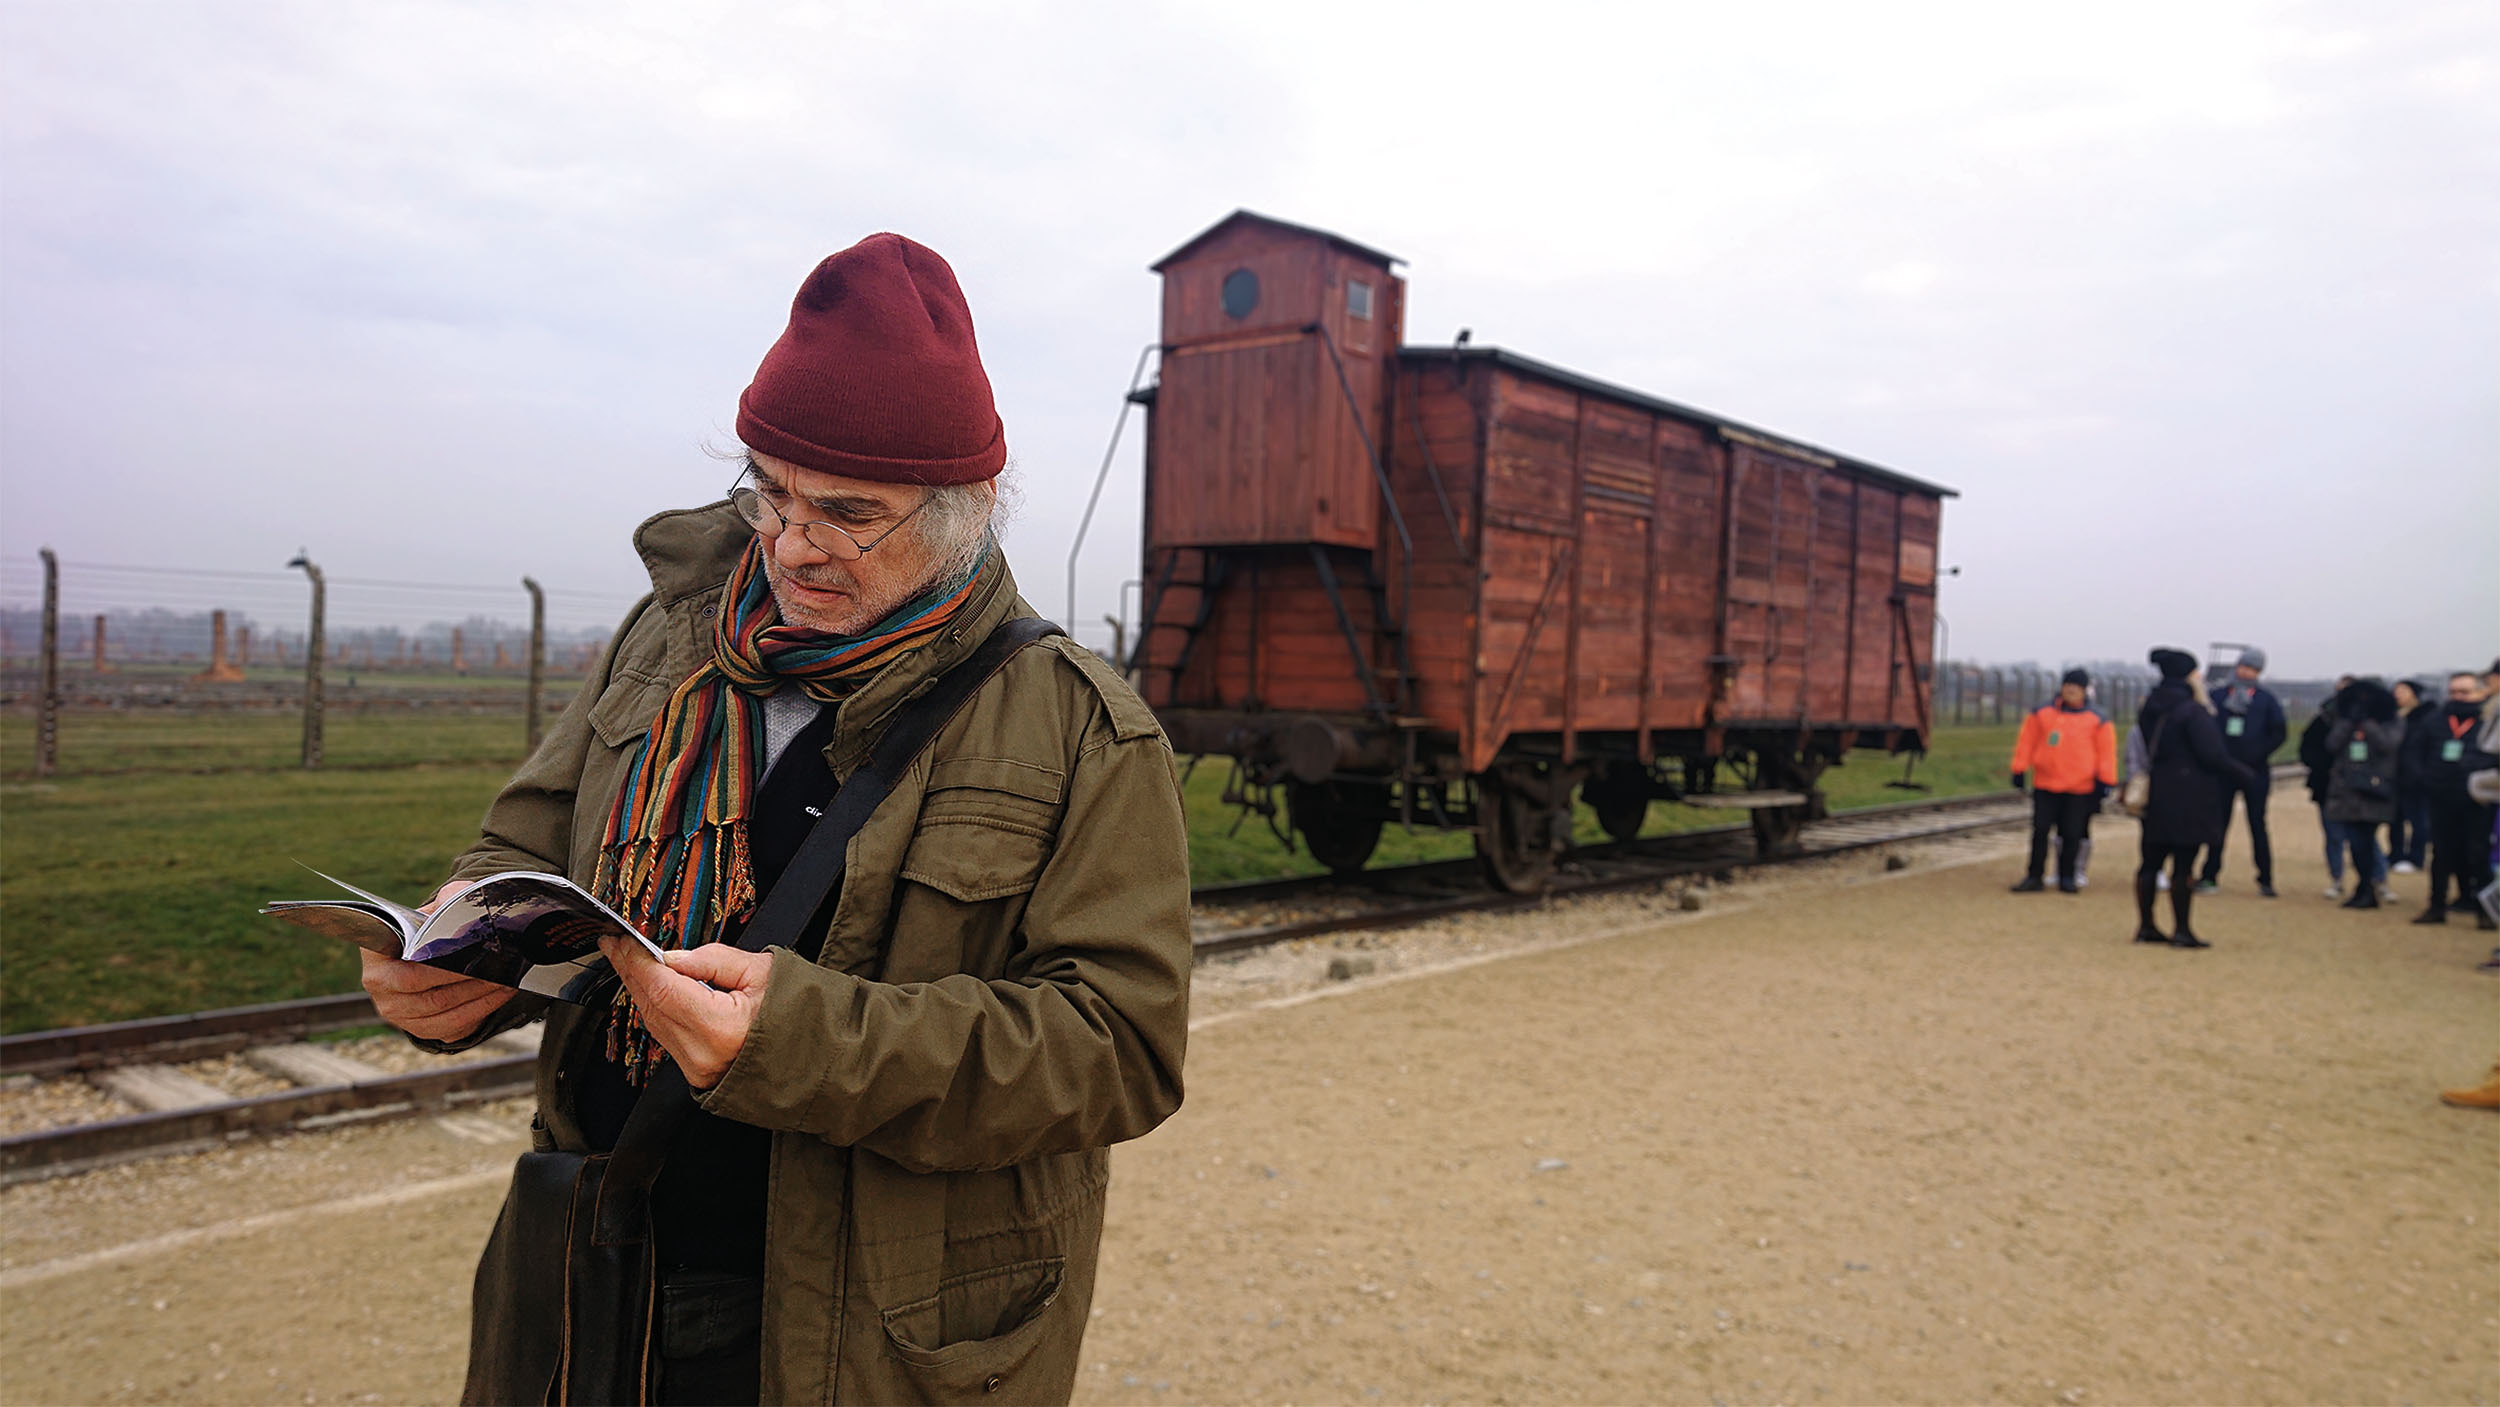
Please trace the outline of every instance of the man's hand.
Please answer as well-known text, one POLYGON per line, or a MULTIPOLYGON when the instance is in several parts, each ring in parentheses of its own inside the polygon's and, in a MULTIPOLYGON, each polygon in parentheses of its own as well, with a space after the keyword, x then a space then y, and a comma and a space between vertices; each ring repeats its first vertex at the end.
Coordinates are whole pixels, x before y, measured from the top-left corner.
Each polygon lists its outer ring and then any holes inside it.
POLYGON ((642 1022, 682 1068, 692 1089, 703 1090, 714 1086, 743 1047, 763 997, 773 960, 768 955, 721 944, 665 952, 665 963, 654 960, 640 944, 610 938, 601 948, 635 1001, 642 1022))
POLYGON ((2026 775, 2023 771, 2011 772, 2011 786, 2013 790, 2019 792, 2025 789, 2026 775))
MULTIPOLYGON (((387 957, 362 949, 362 985, 384 1021, 410 1035, 429 1040, 452 1042, 466 1037, 514 995, 512 988, 421 964, 387 957)), ((444 885, 420 911, 431 915, 447 900, 469 887, 473 881, 453 881, 444 885)))

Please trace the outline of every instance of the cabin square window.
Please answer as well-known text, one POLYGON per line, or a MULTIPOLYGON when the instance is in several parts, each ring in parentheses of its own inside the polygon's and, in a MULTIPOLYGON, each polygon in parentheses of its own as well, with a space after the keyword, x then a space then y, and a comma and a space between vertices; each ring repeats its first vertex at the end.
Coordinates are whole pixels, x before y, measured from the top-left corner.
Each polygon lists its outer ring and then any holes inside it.
POLYGON ((1347 287, 1347 305, 1350 318, 1368 320, 1372 318, 1372 286, 1367 282, 1359 280, 1349 280, 1347 287))

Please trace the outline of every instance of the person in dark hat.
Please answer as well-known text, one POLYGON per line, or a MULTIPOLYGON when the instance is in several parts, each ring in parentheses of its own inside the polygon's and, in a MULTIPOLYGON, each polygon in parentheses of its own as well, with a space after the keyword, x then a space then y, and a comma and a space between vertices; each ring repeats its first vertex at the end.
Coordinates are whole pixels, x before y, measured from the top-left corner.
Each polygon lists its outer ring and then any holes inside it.
POLYGON ((2062 893, 2078 893, 2077 859, 2089 831, 2090 816, 2117 779, 2115 727, 2087 703, 2090 675, 2078 667, 2065 673, 2056 699, 2029 715, 2021 726, 2011 759, 2011 784, 2020 791, 2028 779, 2033 798, 2033 826, 2027 871, 2013 892, 2039 892, 2045 888, 2044 875, 2049 838, 2053 832, 2058 838, 2057 886, 2062 893))
POLYGON ((1186 839, 1169 747, 1151 712, 1099 657, 1034 627, 991 524, 1007 447, 963 292, 945 260, 911 239, 880 233, 819 263, 737 405, 738 475, 719 500, 650 518, 635 539, 653 583, 565 713, 495 802, 436 902, 488 873, 522 869, 570 875, 667 951, 607 947, 622 986, 598 1006, 566 1005, 367 953, 365 985, 382 1017, 434 1050, 462 1049, 543 1015, 534 1168, 589 1158, 667 1128, 646 1221, 612 1228, 608 1194, 627 1174, 612 1160, 596 1206, 597 1245, 645 1246, 650 1276, 588 1319, 566 1274, 570 1211, 517 1178, 477 1274, 466 1401, 1065 1401, 1073 1391, 1101 1236, 1109 1145, 1151 1130, 1179 1105, 1191 962, 1186 839), (826 899, 771 908, 791 939, 757 952, 739 943, 785 875, 828 873, 799 859, 820 818, 880 790, 826 899), (877 752, 897 720, 977 680, 908 766, 877 752), (579 1385, 585 1365, 622 1375, 579 1385))
MULTIPOLYGON (((2258 892, 2262 897, 2275 898, 2271 849, 2267 818, 2272 756, 2288 736, 2287 721, 2277 697, 2258 683, 2268 660, 2263 650, 2252 646, 2242 649, 2235 665, 2232 680, 2212 701, 2226 750, 2249 776, 2221 801, 2226 836, 2234 797, 2244 800, 2258 892)), ((2223 862, 2223 845, 2218 839, 2207 852, 2198 884, 2200 893, 2216 891, 2223 862)))
POLYGON ((2210 947, 2190 926, 2194 888, 2191 870, 2199 848, 2221 844, 2225 826, 2224 805, 2233 787, 2245 786, 2248 769, 2225 750, 2222 733, 2189 684, 2198 662, 2187 652, 2164 647, 2151 651, 2150 660, 2162 681, 2148 693, 2138 715, 2147 745, 2150 792, 2142 821, 2141 858, 2135 881, 2139 921, 2135 942, 2195 949, 2210 947), (2174 931, 2165 937, 2154 920, 2157 875, 2168 865, 2174 931))

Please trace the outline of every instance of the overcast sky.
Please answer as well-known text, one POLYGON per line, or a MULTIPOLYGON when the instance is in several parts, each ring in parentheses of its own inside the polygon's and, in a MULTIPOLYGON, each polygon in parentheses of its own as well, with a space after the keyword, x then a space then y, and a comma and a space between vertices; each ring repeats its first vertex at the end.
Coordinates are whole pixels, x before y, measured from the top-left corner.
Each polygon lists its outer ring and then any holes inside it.
MULTIPOLYGON (((1496 344, 1946 484, 1944 609, 1957 657, 2138 657, 2151 642, 2261 641, 2284 676, 2486 662, 2500 646, 2500 14, 2496 4, 1987 4, 1026 6, 4 3, 0 24, 0 552, 13 605, 43 544, 70 562, 269 571, 305 546, 335 576, 505 586, 526 570, 593 615, 614 615, 643 587, 628 533, 647 514, 717 495, 735 401, 814 261, 872 231, 898 229, 944 252, 967 289, 1025 493, 1008 549, 1035 605, 1062 613, 1064 559, 1139 347, 1156 334, 1154 259, 1237 206, 1331 229, 1409 259, 1409 341, 1496 344)), ((1137 467, 1131 435, 1086 548, 1078 615, 1096 623, 1136 568, 1137 467)))

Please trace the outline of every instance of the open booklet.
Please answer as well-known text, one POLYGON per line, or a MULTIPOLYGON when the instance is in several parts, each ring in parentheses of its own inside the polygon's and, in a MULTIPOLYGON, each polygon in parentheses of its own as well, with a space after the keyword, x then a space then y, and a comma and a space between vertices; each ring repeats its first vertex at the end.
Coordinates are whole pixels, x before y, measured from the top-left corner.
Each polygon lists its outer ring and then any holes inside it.
POLYGON ((387 956, 421 963, 552 998, 580 1003, 591 1000, 609 968, 597 945, 603 937, 632 938, 658 959, 661 951, 612 910, 560 875, 510 871, 488 876, 449 899, 432 917, 313 870, 357 899, 272 901, 261 912, 387 956))

